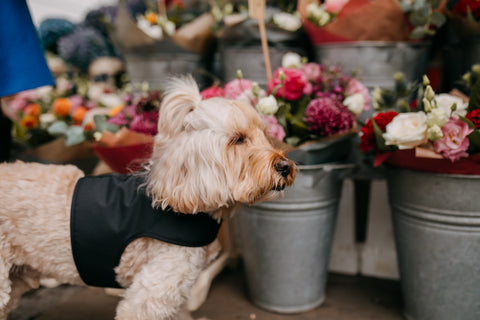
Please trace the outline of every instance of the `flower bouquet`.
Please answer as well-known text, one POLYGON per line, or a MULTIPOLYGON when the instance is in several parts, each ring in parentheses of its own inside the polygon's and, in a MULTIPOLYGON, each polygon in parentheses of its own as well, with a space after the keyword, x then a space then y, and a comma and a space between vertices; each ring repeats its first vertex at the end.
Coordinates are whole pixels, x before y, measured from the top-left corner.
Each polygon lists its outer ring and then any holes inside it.
POLYGON ((127 62, 127 68, 130 79, 134 82, 148 81, 152 86, 158 86, 167 73, 193 73, 198 75, 198 70, 210 68, 205 58, 210 52, 214 38, 211 29, 213 19, 209 11, 209 5, 205 2, 197 1, 187 5, 181 0, 173 1, 161 0, 157 1, 145 0, 146 11, 133 18, 124 4, 120 4, 117 13, 112 37, 117 48, 121 51, 127 62))
MULTIPOLYGON (((436 94, 430 85, 428 78, 424 76, 424 89, 418 99, 410 105, 403 103, 387 107, 390 110, 379 112, 365 123, 360 132, 361 138, 360 148, 364 153, 375 153, 374 167, 384 162, 404 168, 429 172, 467 174, 480 174, 480 134, 479 109, 480 105, 478 95, 480 88, 480 81, 475 84, 470 99, 458 92, 436 94)), ((374 96, 376 106, 387 106, 381 92, 377 92, 374 96)))
POLYGON ((479 55, 480 45, 480 13, 477 1, 465 0, 448 0, 443 3, 442 11, 447 18, 447 22, 443 39, 442 37, 443 60, 442 89, 448 91, 454 88, 458 88, 459 83, 457 81, 463 74, 467 72, 473 64, 480 63, 479 55))
POLYGON ((82 77, 69 78, 61 76, 56 78, 56 85, 24 91, 10 98, 4 106, 4 113, 14 122, 14 138, 27 147, 27 155, 44 161, 61 163, 94 157, 90 144, 84 133, 90 129, 84 121, 86 114, 94 110, 105 108, 101 101, 94 101, 88 97, 89 89, 88 80, 82 77))
POLYGON ((315 60, 321 63, 341 65, 345 72, 351 72, 358 69, 360 79, 370 88, 379 85, 393 87, 392 76, 397 71, 402 71, 408 80, 420 80, 422 75, 426 73, 429 60, 430 39, 444 22, 446 18, 436 9, 438 5, 437 1, 361 0, 336 0, 326 1, 321 5, 316 1, 299 1, 299 10, 302 14, 305 29, 314 47, 315 60))
POLYGON ((127 173, 141 169, 144 162, 149 159, 153 149, 154 136, 157 132, 158 120, 158 113, 161 101, 161 93, 157 90, 152 90, 147 87, 133 92, 127 92, 124 96, 124 100, 107 114, 97 114, 93 115, 94 129, 90 134, 94 140, 93 148, 98 157, 102 160, 113 170, 120 173, 127 173))
POLYGON ((222 87, 214 85, 202 92, 203 97, 222 96, 229 98, 246 100, 254 106, 262 116, 265 122, 268 133, 277 143, 281 143, 290 156, 300 164, 311 164, 345 160, 350 150, 350 138, 356 135, 357 131, 356 120, 358 115, 369 108, 370 99, 368 89, 359 81, 352 76, 343 74, 338 67, 331 67, 314 63, 308 63, 297 54, 289 53, 284 56, 281 67, 275 70, 272 81, 268 83, 267 88, 260 88, 258 84, 248 79, 244 79, 240 72, 238 78, 227 83, 222 87))

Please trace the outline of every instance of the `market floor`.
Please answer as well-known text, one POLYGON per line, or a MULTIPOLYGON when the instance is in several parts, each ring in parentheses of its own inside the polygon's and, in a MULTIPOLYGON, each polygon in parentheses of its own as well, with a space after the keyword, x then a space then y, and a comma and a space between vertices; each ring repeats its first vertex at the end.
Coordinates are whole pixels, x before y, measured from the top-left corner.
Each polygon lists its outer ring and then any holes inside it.
MULTIPOLYGON (((385 280, 356 276, 350 276, 335 274, 329 274, 325 301, 320 307, 305 313, 292 315, 276 314, 260 309, 250 302, 247 295, 243 273, 241 266, 234 267, 228 267, 213 281, 212 286, 206 301, 193 315, 196 319, 203 317, 213 320, 341 320, 401 320, 401 295, 398 281, 385 280)), ((119 298, 105 294, 103 289, 68 286, 62 286, 49 289, 45 288, 25 294, 18 309, 9 316, 8 320, 106 320, 113 319, 115 307, 118 302, 119 298)))

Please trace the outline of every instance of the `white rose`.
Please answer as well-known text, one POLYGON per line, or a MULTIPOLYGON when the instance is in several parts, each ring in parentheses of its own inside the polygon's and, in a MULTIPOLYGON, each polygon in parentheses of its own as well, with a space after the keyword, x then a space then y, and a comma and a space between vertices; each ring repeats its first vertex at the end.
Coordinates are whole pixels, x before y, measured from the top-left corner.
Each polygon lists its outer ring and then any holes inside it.
POLYGON ((101 95, 98 101, 102 104, 111 109, 112 108, 116 107, 123 104, 123 103, 122 99, 118 96, 114 94, 110 93, 106 94, 101 95))
POLYGON ((152 38, 156 39, 160 39, 163 37, 163 33, 162 28, 158 25, 151 25, 149 21, 147 20, 142 16, 138 16, 137 19, 137 24, 138 28, 142 30, 145 33, 152 38))
POLYGON ((270 95, 269 96, 261 98, 258 103, 256 107, 259 112, 265 115, 274 115, 278 110, 278 105, 276 100, 274 96, 270 95))
POLYGON ((359 115, 363 110, 365 104, 365 100, 364 96, 360 93, 356 93, 354 94, 349 96, 344 99, 343 103, 350 111, 356 115, 359 115))
POLYGON ((315 3, 311 3, 306 7, 307 15, 310 19, 315 21, 315 22, 318 26, 322 26, 326 25, 329 21, 330 17, 329 13, 325 11, 322 7, 315 3))
POLYGON ((164 25, 164 29, 166 34, 170 36, 174 34, 176 30, 176 26, 174 22, 167 20, 164 25))
POLYGON ((41 124, 46 126, 54 122, 56 119, 54 115, 50 113, 43 113, 45 114, 41 114, 39 120, 41 124))
POLYGON ((273 22, 279 27, 283 29, 288 31, 292 31, 292 32, 297 30, 302 26, 302 22, 300 18, 298 16, 291 14, 283 12, 278 13, 274 14, 273 18, 273 22))
POLYGON ((386 127, 386 131, 383 135, 386 145, 395 145, 400 149, 410 149, 427 142, 427 125, 426 121, 427 119, 426 114, 422 111, 419 112, 403 113, 396 116, 386 127))
POLYGON ((302 65, 301 59, 302 61, 302 59, 300 55, 294 52, 289 52, 285 54, 284 54, 282 58, 282 67, 285 68, 300 68, 302 65))
POLYGON ((452 113, 452 115, 463 116, 467 115, 467 111, 468 103, 464 103, 462 99, 458 97, 446 93, 442 93, 442 94, 435 95, 435 100, 437 103, 438 108, 442 110, 443 110, 449 117, 451 113, 451 108, 454 103, 456 103, 456 111, 452 113))

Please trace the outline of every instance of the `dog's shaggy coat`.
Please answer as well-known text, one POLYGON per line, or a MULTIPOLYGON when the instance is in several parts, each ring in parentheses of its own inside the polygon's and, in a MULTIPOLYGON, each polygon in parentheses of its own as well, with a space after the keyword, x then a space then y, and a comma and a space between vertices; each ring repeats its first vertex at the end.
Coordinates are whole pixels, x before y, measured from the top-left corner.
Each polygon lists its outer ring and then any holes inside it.
MULTIPOLYGON (((250 104, 219 98, 202 100, 196 83, 189 77, 172 79, 165 92, 160 111, 158 131, 154 144, 154 151, 145 174, 146 188, 154 206, 168 207, 179 213, 190 214, 204 211, 216 219, 228 216, 238 203, 252 203, 273 199, 287 186, 292 184, 295 176, 295 166, 282 152, 272 146, 266 136, 261 119, 250 104)), ((73 191, 77 181, 84 174, 72 165, 50 165, 17 162, 0 164, 0 319, 6 319, 9 311, 15 307, 21 295, 27 290, 38 287, 40 278, 53 278, 63 283, 83 285, 72 257, 70 234, 70 211, 73 191)), ((176 319, 189 294, 190 289, 203 269, 219 251, 218 241, 204 247, 191 248, 168 244, 149 238, 139 238, 128 245, 115 269, 117 282, 127 289, 117 308, 116 320, 135 320, 176 319)))

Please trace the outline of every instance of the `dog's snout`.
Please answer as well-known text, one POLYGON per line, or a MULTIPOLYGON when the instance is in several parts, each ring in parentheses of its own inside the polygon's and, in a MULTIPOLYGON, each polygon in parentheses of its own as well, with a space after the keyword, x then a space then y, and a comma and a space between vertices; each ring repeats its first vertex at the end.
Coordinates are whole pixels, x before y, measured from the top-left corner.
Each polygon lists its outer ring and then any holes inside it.
POLYGON ((276 171, 284 177, 287 177, 290 173, 293 165, 291 161, 287 159, 280 159, 275 163, 274 167, 276 171))

